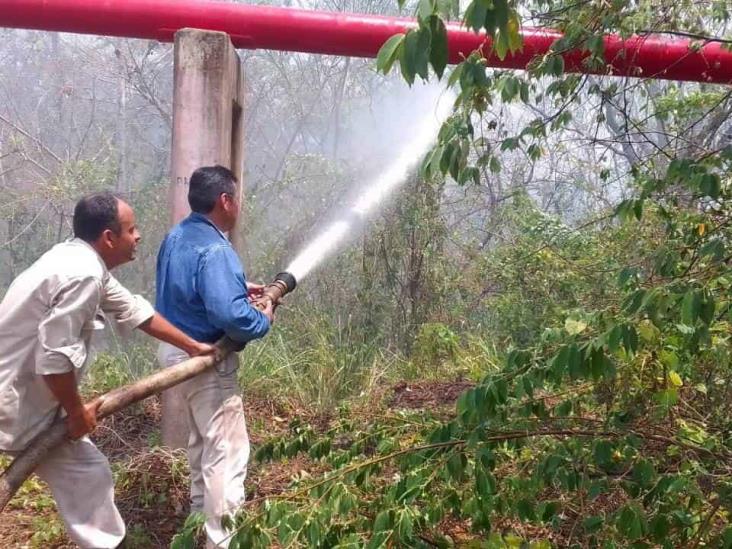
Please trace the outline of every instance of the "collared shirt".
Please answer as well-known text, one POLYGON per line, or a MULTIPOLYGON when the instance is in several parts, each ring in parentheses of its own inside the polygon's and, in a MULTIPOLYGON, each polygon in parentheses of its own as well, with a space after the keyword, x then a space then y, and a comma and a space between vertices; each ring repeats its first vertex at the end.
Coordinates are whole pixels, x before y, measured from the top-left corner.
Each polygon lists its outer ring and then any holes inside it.
POLYGON ((213 343, 225 334, 235 341, 245 342, 265 336, 270 326, 268 318, 249 303, 245 276, 240 260, 225 235, 205 216, 194 212, 171 230, 165 238, 158 253, 156 309, 173 324, 191 337, 202 342, 213 343))
POLYGON ((14 280, 0 304, 0 450, 22 450, 28 442, 51 423, 59 409, 59 404, 43 380, 42 375, 72 372, 79 381, 92 359, 94 339, 105 326, 105 313, 124 332, 129 332, 153 316, 154 310, 146 300, 129 292, 109 273, 101 258, 91 246, 82 240, 74 239, 54 246, 14 280))

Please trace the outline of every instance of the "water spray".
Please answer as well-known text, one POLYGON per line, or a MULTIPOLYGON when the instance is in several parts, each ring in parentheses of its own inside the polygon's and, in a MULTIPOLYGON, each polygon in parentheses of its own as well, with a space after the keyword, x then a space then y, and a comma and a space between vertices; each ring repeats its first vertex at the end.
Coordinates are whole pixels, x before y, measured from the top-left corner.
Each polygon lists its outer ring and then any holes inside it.
POLYGON ((349 209, 344 212, 300 252, 287 268, 287 273, 292 273, 293 279, 301 280, 323 261, 334 253, 347 241, 358 233, 365 222, 380 206, 404 184, 420 160, 436 141, 439 129, 451 112, 456 97, 453 90, 449 89, 443 91, 438 99, 433 111, 427 113, 412 129, 411 135, 397 157, 385 167, 381 173, 366 185, 349 209))

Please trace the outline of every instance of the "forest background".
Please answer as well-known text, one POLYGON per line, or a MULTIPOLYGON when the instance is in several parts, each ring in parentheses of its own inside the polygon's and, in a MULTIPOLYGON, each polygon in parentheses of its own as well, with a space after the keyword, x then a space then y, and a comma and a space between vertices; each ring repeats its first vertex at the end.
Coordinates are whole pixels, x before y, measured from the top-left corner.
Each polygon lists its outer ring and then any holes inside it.
MULTIPOLYGON (((449 0, 422 0, 402 6, 390 1, 296 2, 292 7, 419 16, 419 29, 387 42, 377 61, 261 51, 240 51, 246 85, 243 259, 250 280, 266 281, 286 265, 313 235, 408 141, 410 124, 429 114, 447 84, 457 93, 456 108, 441 130, 438 142, 401 190, 338 255, 319 267, 288 299, 271 335, 242 354, 241 383, 248 402, 269 406, 249 409, 257 452, 252 504, 232 520, 234 548, 277 543, 283 546, 536 546, 732 547, 732 477, 730 325, 732 186, 732 91, 729 87, 638 78, 564 74, 560 52, 577 47, 590 52, 589 64, 600 62, 603 33, 659 33, 666 38, 732 44, 729 7, 724 0, 476 0, 461 7, 449 0), (527 71, 488 70, 478 54, 454 68, 444 69, 444 20, 457 18, 495 35, 495 56, 520 48, 520 25, 560 28, 567 36, 527 71)), ((73 202, 84 193, 105 188, 124 193, 136 210, 144 240, 137 260, 116 273, 126 286, 153 299, 156 248, 165 233, 171 124, 172 46, 155 42, 0 29, 0 289, 56 242, 69 237, 73 202)), ((176 544, 191 546, 201 521, 185 520, 185 459, 160 447, 155 406, 147 405, 99 431, 114 459, 120 496, 138 546, 164 546, 171 538, 144 513, 169 511, 176 544)), ((43 546, 66 543, 51 500, 38 482, 27 485, 0 530, 6 540, 43 546)), ((96 394, 153 370, 155 348, 142 338, 131 343, 114 340, 95 366, 85 391, 96 394)))

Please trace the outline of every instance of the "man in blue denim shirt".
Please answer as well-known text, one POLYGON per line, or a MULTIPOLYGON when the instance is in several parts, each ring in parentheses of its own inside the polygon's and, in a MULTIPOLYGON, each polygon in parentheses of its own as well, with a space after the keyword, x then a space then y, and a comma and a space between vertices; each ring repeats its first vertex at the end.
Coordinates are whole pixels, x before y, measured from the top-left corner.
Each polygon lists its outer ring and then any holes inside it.
MULTIPOLYGON (((190 178, 188 198, 192 213, 168 233, 160 248, 157 265, 157 310, 183 332, 200 341, 210 343, 225 335, 236 341, 247 342, 264 336, 269 330, 273 315, 271 305, 261 313, 249 303, 249 294, 260 292, 263 286, 247 283, 240 261, 224 233, 234 228, 240 209, 237 180, 232 171, 220 166, 198 168, 190 178)), ((236 375, 238 356, 233 354, 214 370, 206 372, 181 385, 180 392, 185 399, 188 424, 190 429, 188 448, 191 482, 191 511, 202 511, 206 515, 207 547, 225 546, 228 535, 221 525, 221 516, 234 513, 245 500, 244 482, 249 454, 249 442, 236 375)), ((158 358, 162 366, 170 366, 185 361, 189 357, 171 345, 164 344, 159 347, 158 358)))

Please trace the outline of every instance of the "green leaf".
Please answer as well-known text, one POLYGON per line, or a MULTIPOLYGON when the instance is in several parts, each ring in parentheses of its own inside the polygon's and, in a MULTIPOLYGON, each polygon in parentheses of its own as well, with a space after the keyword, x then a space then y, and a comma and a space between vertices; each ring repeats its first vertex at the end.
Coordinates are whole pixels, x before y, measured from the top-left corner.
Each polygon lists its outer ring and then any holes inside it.
POLYGON ((437 16, 432 16, 430 20, 431 41, 430 50, 430 63, 438 78, 441 79, 448 62, 448 45, 446 28, 441 18, 437 16))
POLYGON ((506 29, 508 36, 509 49, 512 53, 521 50, 523 46, 523 42, 520 30, 520 23, 519 18, 516 12, 512 11, 509 17, 506 29))
POLYGON ((554 380, 558 382, 563 376, 568 366, 568 360, 569 350, 567 346, 563 346, 555 356, 550 360, 549 367, 554 380))
POLYGON ((496 463, 496 459, 494 453, 489 447, 483 446, 479 448, 476 454, 476 462, 481 466, 487 470, 491 470, 495 467, 496 463))
POLYGON ((592 378, 596 381, 604 377, 609 379, 615 376, 615 370, 612 362, 605 354, 604 350, 601 348, 596 348, 591 352, 590 365, 592 378))
POLYGON ((603 57, 604 47, 604 36, 600 34, 590 36, 586 41, 586 46, 588 50, 594 55, 599 57, 603 57))
POLYGON ((607 334, 607 341, 608 347, 611 352, 615 352, 619 349, 623 334, 623 327, 620 325, 615 325, 607 334))
POLYGON ((392 525, 392 514, 390 510, 384 510, 379 513, 375 519, 373 529, 374 533, 384 532, 391 529, 392 525))
POLYGON ((636 218, 636 219, 640 221, 642 217, 643 211, 644 200, 642 199, 637 199, 633 207, 633 212, 636 218))
POLYGON ((524 393, 531 398, 533 398, 534 392, 534 386, 531 379, 528 374, 523 376, 521 381, 523 388, 524 393))
POLYGON ((623 329, 623 345, 627 352, 630 354, 634 353, 637 350, 639 341, 637 332, 633 326, 627 325, 623 329))
POLYGON ((516 77, 512 76, 507 76, 499 80, 497 88, 501 90, 501 97, 504 102, 509 102, 515 98, 519 94, 520 90, 520 82, 516 77))
POLYGON ((419 30, 410 30, 406 35, 401 50, 401 54, 399 58, 400 62, 400 68, 403 76, 409 85, 413 84, 417 72, 416 65, 416 59, 420 37, 419 30))
POLYGON ((439 162, 439 167, 440 171, 443 175, 447 173, 452 163, 454 158, 457 153, 457 147, 454 142, 450 142, 445 145, 442 150, 439 162))
POLYGON ((551 55, 547 63, 547 70, 548 74, 558 77, 562 75, 564 71, 564 60, 562 56, 558 54, 551 54, 551 55))
POLYGON ((605 520, 604 517, 595 515, 585 518, 582 522, 583 527, 587 533, 592 533, 597 531, 603 524, 605 520))
POLYGON ((626 286, 630 281, 637 277, 637 268, 631 267, 624 267, 620 272, 617 278, 617 282, 618 286, 622 288, 626 286))
POLYGON ((653 465, 647 460, 639 460, 634 466, 632 472, 632 479, 642 487, 648 487, 655 480, 656 474, 653 465))
POLYGON ((569 416, 572 410, 572 404, 573 406, 572 400, 565 400, 556 406, 554 413, 556 416, 561 417, 569 416))
POLYGON ((436 5, 435 0, 419 0, 417 11, 417 16, 420 21, 424 23, 428 21, 432 17, 436 10, 436 5))
POLYGON ((546 522, 550 521, 557 515, 560 510, 560 506, 558 502, 553 501, 549 501, 541 504, 537 508, 537 513, 540 517, 542 521, 546 522))
POLYGON ((649 531, 655 541, 662 542, 666 540, 670 530, 670 525, 668 519, 665 515, 659 514, 654 517, 650 522, 649 527, 649 531))
POLYGON ((399 540, 402 542, 406 542, 412 538, 413 534, 413 520, 411 514, 405 509, 399 511, 395 529, 399 540))
POLYGON ((647 292, 643 289, 639 289, 634 292, 625 301, 623 305, 624 310, 628 315, 632 315, 636 313, 640 308, 643 302, 647 292))
POLYGON ((518 138, 507 138, 502 141, 500 148, 501 151, 508 151, 517 149, 520 143, 518 138))
POLYGON ((496 483, 493 475, 481 467, 476 467, 475 476, 475 489, 477 496, 483 499, 487 499, 496 493, 496 483))
POLYGON ((194 549, 196 546, 196 541, 205 523, 206 519, 205 514, 198 512, 194 512, 187 517, 181 531, 175 535, 171 541, 170 549, 194 549))
POLYGON ((527 521, 531 521, 535 520, 535 516, 534 507, 532 503, 527 499, 522 499, 517 502, 516 507, 517 512, 518 516, 521 520, 527 521))
POLYGON ((466 62, 462 62, 454 68, 448 79, 448 87, 452 87, 460 81, 463 72, 465 67, 466 62))
POLYGON ((483 28, 488 10, 486 3, 482 0, 473 0, 466 10, 463 21, 466 26, 477 33, 483 28))
POLYGON ((489 164, 489 168, 491 172, 497 174, 501 172, 501 164, 499 160, 496 156, 491 156, 490 162, 489 164))
POLYGON ((623 221, 629 221, 634 217, 638 218, 638 214, 642 215, 642 210, 643 204, 638 205, 638 200, 632 199, 626 199, 619 203, 615 210, 614 214, 623 221))
POLYGON ((724 258, 725 254, 725 245, 723 241, 719 239, 715 239, 704 244, 699 251, 699 256, 704 257, 711 256, 714 261, 720 261, 724 258))
POLYGON ((499 32, 497 36, 493 42, 493 49, 496 54, 500 60, 504 60, 509 50, 509 42, 507 34, 504 32, 499 32))
POLYGON ((318 520, 311 520, 310 524, 307 527, 307 537, 309 542, 309 546, 313 547, 317 547, 321 545, 324 533, 320 523, 318 520))
POLYGON ((519 93, 521 100, 523 103, 528 104, 530 100, 529 92, 530 92, 529 86, 526 82, 522 82, 520 87, 520 91, 519 93))
POLYGON ((584 365, 585 363, 584 358, 582 353, 576 344, 573 344, 569 346, 567 359, 569 372, 571 379, 578 379, 584 376, 585 370, 584 365))
POLYGON ((588 496, 590 500, 594 500, 601 495, 607 493, 608 489, 606 481, 595 481, 590 484, 588 492, 588 496))
POLYGON ((337 510, 339 514, 344 515, 348 513, 357 506, 357 500, 355 495, 349 492, 345 492, 341 494, 338 500, 337 510))
POLYGON ((429 66, 431 43, 432 38, 430 28, 428 27, 424 27, 419 30, 417 46, 417 50, 415 56, 415 68, 417 73, 423 80, 427 80, 429 76, 429 66))
POLYGON ((678 401, 678 390, 675 388, 671 388, 658 392, 653 395, 653 399, 664 409, 668 410, 674 406, 678 401))
POLYGON ((532 143, 527 150, 528 155, 531 160, 536 161, 540 159, 543 153, 543 149, 540 145, 536 143, 532 143))
POLYGON ((728 526, 724 531, 720 537, 720 547, 723 549, 732 549, 732 526, 728 526))
POLYGON ((721 182, 719 176, 716 174, 707 173, 702 176, 699 187, 701 193, 714 199, 718 199, 721 191, 721 182))
MULTIPOLYGON (((496 32, 498 28, 497 20, 495 10, 489 9, 486 14, 485 18, 483 22, 483 27, 488 35, 494 40, 496 36, 496 32)), ((477 1, 483 1, 479 0, 477 1)))
POLYGON ((331 444, 330 439, 325 438, 311 446, 308 452, 310 457, 317 460, 326 456, 330 453, 331 448, 331 444))
POLYGON ((646 527, 645 518, 642 509, 638 506, 634 504, 624 506, 618 516, 616 525, 620 533, 630 540, 635 540, 641 538, 644 534, 646 527))
POLYGON ((701 295, 701 302, 699 314, 700 319, 706 324, 710 324, 714 320, 715 312, 715 303, 713 295, 708 291, 705 290, 701 295))
POLYGON ((405 38, 405 34, 396 34, 388 39, 381 47, 377 55, 377 70, 385 74, 389 73, 393 64, 399 56, 399 53, 405 38))
POLYGON ((638 326, 638 333, 643 341, 647 343, 655 343, 658 339, 661 333, 661 331, 649 320, 643 320, 638 326))
POLYGON ((426 155, 424 160, 420 169, 422 177, 425 179, 430 180, 434 179, 439 171, 439 161, 443 152, 443 146, 436 146, 426 155))
POLYGON ((458 481, 462 480, 464 471, 467 464, 467 460, 464 454, 460 453, 454 453, 449 459, 447 463, 447 468, 449 473, 452 478, 458 481))
POLYGON ((540 472, 545 483, 549 483, 552 481, 560 465, 564 463, 565 461, 563 457, 556 454, 549 454, 544 460, 539 467, 540 472))
POLYGON ((659 354, 659 358, 664 365, 670 369, 676 369, 679 365, 679 359, 677 355, 672 351, 666 350, 662 350, 659 354))
POLYGON ((613 465, 613 461, 612 459, 614 448, 611 442, 607 440, 600 440, 595 444, 593 452, 595 463, 603 469, 613 465))
POLYGON ((689 326, 693 326, 700 313, 701 305, 701 293, 695 290, 690 290, 683 297, 681 308, 681 317, 682 323, 689 326))

